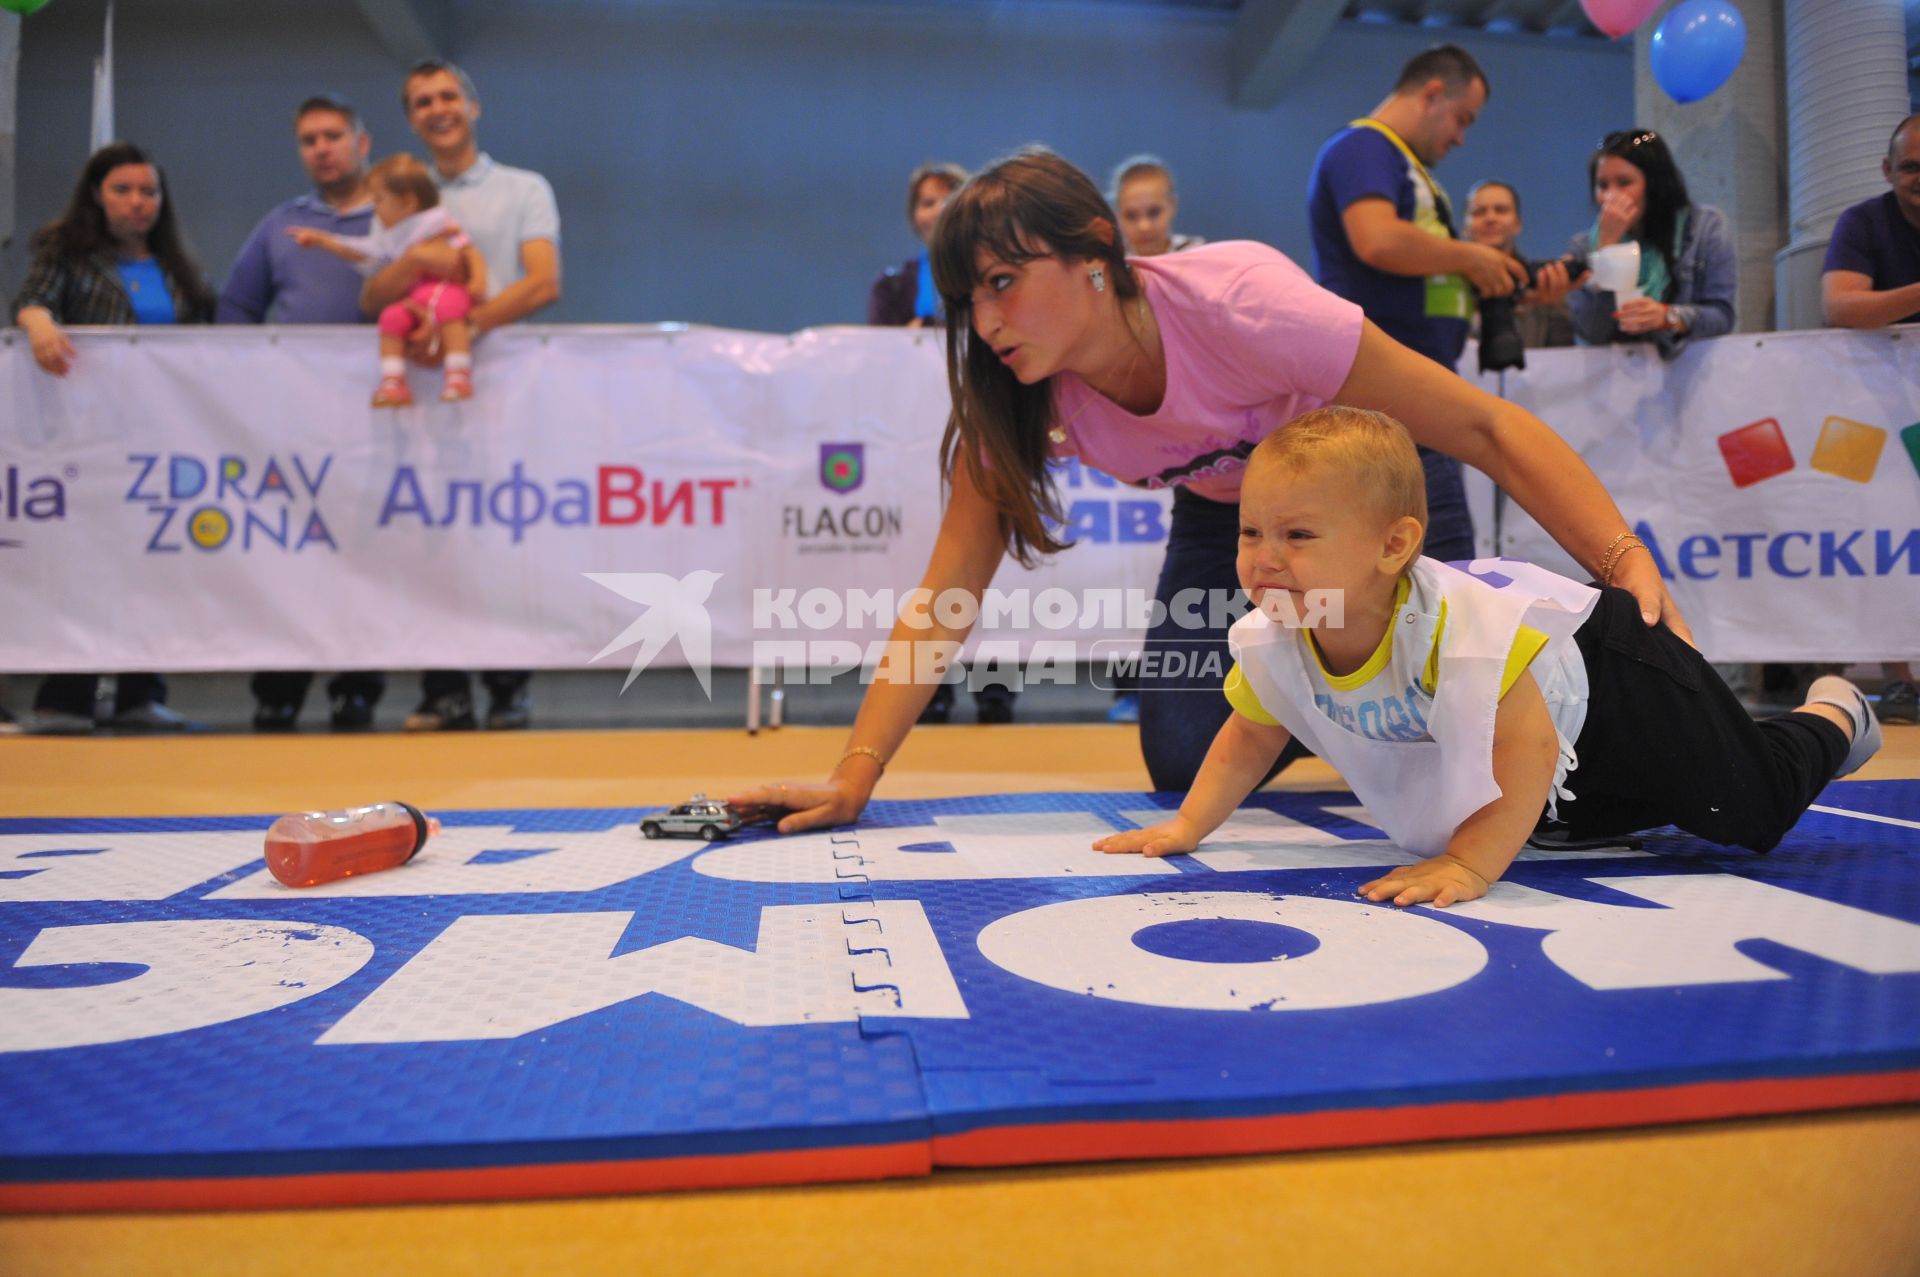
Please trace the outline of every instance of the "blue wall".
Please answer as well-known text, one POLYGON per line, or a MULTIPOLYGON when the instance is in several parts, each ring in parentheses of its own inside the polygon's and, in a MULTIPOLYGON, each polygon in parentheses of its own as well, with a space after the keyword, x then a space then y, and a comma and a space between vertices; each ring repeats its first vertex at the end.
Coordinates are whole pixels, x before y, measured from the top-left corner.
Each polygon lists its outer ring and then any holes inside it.
MULTIPOLYGON (((1345 23, 1335 29, 1278 107, 1237 111, 1226 100, 1230 17, 1214 12, 1084 3, 950 4, 509 0, 458 6, 453 54, 473 74, 482 96, 481 145, 499 160, 542 170, 554 184, 563 213, 566 298, 545 317, 574 322, 682 320, 775 331, 860 319, 875 270, 914 251, 903 213, 905 174, 928 157, 976 165, 1023 142, 1044 141, 1100 177, 1128 153, 1152 149, 1174 165, 1182 190, 1180 229, 1214 238, 1258 238, 1309 261, 1303 190, 1313 154, 1328 132, 1375 105, 1403 60, 1443 34, 1345 23)), ((403 67, 381 48, 349 0, 189 0, 118 7, 118 130, 162 157, 192 238, 217 279, 260 214, 303 186, 288 117, 294 103, 318 88, 345 93, 367 113, 378 154, 417 146, 397 105, 403 67)), ((1460 201, 1475 179, 1500 174, 1524 190, 1530 250, 1552 253, 1591 215, 1583 187, 1586 152, 1603 132, 1632 122, 1631 46, 1466 35, 1494 84, 1482 121, 1437 174, 1460 201)), ((24 21, 19 89, 19 238, 60 209, 86 151, 90 70, 105 0, 65 0, 24 21)), ((20 242, 0 254, 0 274, 10 295, 25 263, 20 242)))

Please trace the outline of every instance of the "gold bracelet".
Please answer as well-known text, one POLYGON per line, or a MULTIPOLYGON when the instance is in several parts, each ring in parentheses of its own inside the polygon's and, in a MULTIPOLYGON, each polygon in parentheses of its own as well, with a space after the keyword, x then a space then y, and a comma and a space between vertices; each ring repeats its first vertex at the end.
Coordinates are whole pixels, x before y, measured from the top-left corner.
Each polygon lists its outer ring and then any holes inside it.
POLYGON ((1641 539, 1630 532, 1624 536, 1617 536, 1607 548, 1607 556, 1599 564, 1599 585, 1606 586, 1613 584, 1613 573, 1620 565, 1620 561, 1641 539))
POLYGON ((1602 568, 1602 584, 1610 587, 1619 562, 1634 548, 1646 549, 1645 545, 1638 536, 1630 533, 1623 538, 1616 538, 1617 549, 1611 548, 1602 568))
POLYGON ((872 758, 883 776, 888 762, 877 749, 870 746, 860 745, 849 748, 836 763, 835 770, 846 761, 854 756, 863 755, 872 758))
POLYGON ((1628 531, 1618 535, 1608 544, 1601 557, 1599 570, 1597 574, 1603 585, 1610 584, 1611 572, 1618 558, 1619 548, 1623 543, 1636 538, 1634 532, 1628 531))
POLYGON ((1647 547, 1641 542, 1637 540, 1623 547, 1613 564, 1609 568, 1605 582, 1606 585, 1611 586, 1613 578, 1618 566, 1619 562, 1624 560, 1626 554, 1637 548, 1646 551, 1647 547))

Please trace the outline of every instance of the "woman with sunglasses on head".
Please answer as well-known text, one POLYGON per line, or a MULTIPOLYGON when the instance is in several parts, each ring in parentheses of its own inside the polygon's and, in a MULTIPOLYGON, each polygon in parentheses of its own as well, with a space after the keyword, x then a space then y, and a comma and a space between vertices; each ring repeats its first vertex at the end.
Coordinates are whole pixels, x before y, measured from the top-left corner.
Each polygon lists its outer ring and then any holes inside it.
MULTIPOLYGON (((1685 629, 1653 563, 1584 462, 1542 422, 1395 342, 1277 251, 1250 242, 1227 242, 1155 257, 1125 257, 1114 213, 1087 176, 1051 152, 1030 149, 990 167, 958 191, 941 215, 932 240, 933 271, 949 315, 947 358, 953 409, 940 451, 947 506, 922 586, 933 600, 953 589, 979 599, 1009 551, 1024 564, 1059 551, 1060 504, 1048 463, 1069 455, 1136 486, 1176 488, 1168 546, 1156 593, 1166 603, 1179 592, 1236 590, 1239 482, 1248 456, 1265 435, 1299 413, 1334 401, 1402 417, 1417 440, 1485 470, 1588 569, 1635 595, 1645 622, 1685 629)), ((782 833, 844 823, 857 816, 933 690, 924 682, 878 679, 867 689, 847 746, 824 784, 770 785, 733 796, 744 808, 789 808, 778 824, 782 833)), ((1231 707, 1217 687, 1183 690, 1142 676, 1142 751, 1155 789, 1188 788, 1231 707)), ((1224 656, 1228 617, 1174 605, 1149 635, 1149 648, 1208 648, 1224 656)), ((956 643, 967 637, 961 609, 936 608, 895 625, 893 643, 956 643)))
POLYGON ((1621 341, 1653 341, 1664 358, 1673 358, 1688 340, 1727 334, 1735 325, 1737 265, 1729 220, 1720 209, 1690 202, 1685 182, 1664 140, 1651 131, 1637 129, 1609 134, 1589 160, 1589 186, 1597 213, 1594 226, 1575 236, 1571 248, 1582 255, 1629 241, 1640 244, 1638 295, 1625 300, 1591 285, 1570 295, 1576 335, 1582 345, 1603 345, 1621 341))

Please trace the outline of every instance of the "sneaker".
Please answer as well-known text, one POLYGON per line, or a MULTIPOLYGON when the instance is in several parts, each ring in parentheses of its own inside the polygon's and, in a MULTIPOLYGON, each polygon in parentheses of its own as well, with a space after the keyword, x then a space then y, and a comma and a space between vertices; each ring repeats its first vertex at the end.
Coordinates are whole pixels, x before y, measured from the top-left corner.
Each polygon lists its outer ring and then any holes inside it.
POLYGON ((189 720, 163 703, 151 701, 119 712, 111 719, 111 726, 116 729, 128 731, 182 731, 190 726, 189 720))
POLYGON ((252 725, 255 732, 272 734, 296 732, 299 706, 292 704, 277 704, 259 701, 252 719, 252 725))
POLYGON ((1014 707, 1012 698, 976 699, 976 721, 981 724, 1008 724, 1014 722, 1014 707))
POLYGON ((1920 720, 1920 697, 1913 683, 1903 680, 1896 680, 1885 683, 1881 691, 1877 708, 1877 715, 1882 722, 1914 723, 1920 720))
POLYGON ((371 400, 371 406, 377 408, 395 408, 412 406, 414 402, 408 383, 402 378, 394 377, 386 377, 381 380, 371 400))
POLYGON ((444 402, 456 402, 470 399, 473 395, 473 388, 471 371, 466 369, 448 369, 445 374, 443 388, 439 398, 444 402))
POLYGON ((530 710, 527 692, 522 688, 505 697, 494 697, 491 701, 486 723, 488 730, 526 730, 530 723, 530 710))
POLYGON ((1115 697, 1107 712, 1107 721, 1114 723, 1130 724, 1139 722, 1140 710, 1138 695, 1133 693, 1122 693, 1115 697))
POLYGON ((1880 725, 1872 707, 1863 693, 1851 682, 1837 675, 1825 675, 1814 680, 1808 690, 1806 704, 1826 704, 1844 710, 1851 718, 1855 727, 1850 750, 1833 779, 1838 779, 1851 774, 1878 752, 1882 742, 1880 725))
POLYGON ((366 696, 350 693, 333 696, 331 704, 331 729, 335 732, 359 732, 372 730, 373 722, 373 705, 366 696))
POLYGON ((424 700, 406 719, 403 725, 404 731, 415 732, 459 730, 473 730, 476 726, 471 696, 463 692, 445 694, 424 700))
POLYGON ((0 705, 0 735, 24 734, 25 728, 6 707, 0 705))
POLYGON ((36 708, 32 713, 29 730, 35 734, 75 735, 92 733, 96 727, 91 715, 83 715, 55 709, 36 708))

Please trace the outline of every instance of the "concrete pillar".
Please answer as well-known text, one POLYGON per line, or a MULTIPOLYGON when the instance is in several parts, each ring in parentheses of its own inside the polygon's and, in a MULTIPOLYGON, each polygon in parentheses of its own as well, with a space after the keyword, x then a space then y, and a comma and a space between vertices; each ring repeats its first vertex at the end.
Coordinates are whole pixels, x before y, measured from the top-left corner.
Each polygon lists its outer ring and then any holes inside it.
POLYGON ((1846 207, 1886 191, 1880 168, 1891 131, 1908 112, 1906 29, 1902 0, 1785 0, 1784 47, 1789 150, 1789 241, 1777 257, 1778 321, 1781 328, 1818 327, 1822 322, 1819 281, 1825 253, 1836 219, 1846 207))
POLYGON ((1652 128, 1667 140, 1695 203, 1715 205, 1726 213, 1733 227, 1739 266, 1736 331, 1766 331, 1774 327, 1774 257, 1787 239, 1787 153, 1786 104, 1783 91, 1782 0, 1730 0, 1746 22, 1747 46, 1740 66, 1727 84, 1700 102, 1678 105, 1654 81, 1648 59, 1652 34, 1678 0, 1668 0, 1635 33, 1635 120, 1620 123, 1652 128))

